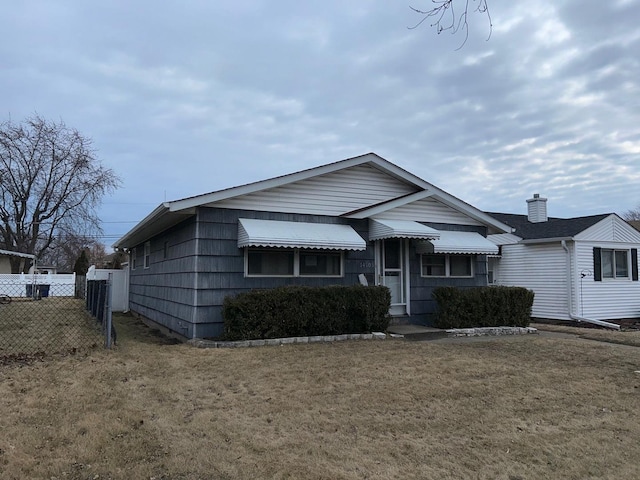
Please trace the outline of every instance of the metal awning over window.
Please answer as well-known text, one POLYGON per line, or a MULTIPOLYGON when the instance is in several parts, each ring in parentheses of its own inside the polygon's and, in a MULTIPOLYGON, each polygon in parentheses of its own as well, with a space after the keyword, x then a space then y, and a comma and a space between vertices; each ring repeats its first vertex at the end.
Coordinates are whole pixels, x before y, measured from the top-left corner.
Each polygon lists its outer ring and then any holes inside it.
POLYGON ((239 219, 238 228, 238 247, 276 247, 345 250, 366 250, 366 243, 350 225, 282 221, 247 219, 239 219))
POLYGON ((439 231, 414 221, 377 219, 371 219, 370 224, 369 239, 373 241, 390 238, 403 238, 422 239, 427 240, 436 239, 440 237, 439 231))
POLYGON ((420 243, 417 248, 417 253, 438 253, 461 254, 474 254, 497 255, 499 250, 498 246, 478 233, 474 232, 446 231, 439 231, 440 235, 440 239, 420 243))

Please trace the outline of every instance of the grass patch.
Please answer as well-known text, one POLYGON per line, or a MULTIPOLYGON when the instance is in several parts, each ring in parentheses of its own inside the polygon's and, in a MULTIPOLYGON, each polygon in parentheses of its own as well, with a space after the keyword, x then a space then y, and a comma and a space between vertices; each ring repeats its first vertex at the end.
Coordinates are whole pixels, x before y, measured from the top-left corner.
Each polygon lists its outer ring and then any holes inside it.
POLYGON ((635 329, 631 330, 621 330, 621 331, 587 326, 583 327, 559 325, 557 324, 536 324, 532 326, 541 331, 569 334, 577 336, 583 339, 614 343, 624 345, 640 347, 640 331, 635 329))
POLYGON ((257 348, 200 350, 184 345, 173 345, 127 316, 116 317, 119 347, 27 365, 0 367, 0 478, 221 479, 270 478, 287 479, 396 479, 412 478, 441 479, 640 478, 640 466, 635 457, 640 438, 640 425, 634 421, 640 399, 640 349, 605 343, 533 335, 454 343, 387 341, 359 341, 257 348))
POLYGON ((39 353, 49 354, 91 348, 103 344, 96 322, 85 310, 83 300, 66 297, 50 297, 35 301, 31 299, 15 299, 9 304, 0 305, 0 355, 15 355, 39 353))

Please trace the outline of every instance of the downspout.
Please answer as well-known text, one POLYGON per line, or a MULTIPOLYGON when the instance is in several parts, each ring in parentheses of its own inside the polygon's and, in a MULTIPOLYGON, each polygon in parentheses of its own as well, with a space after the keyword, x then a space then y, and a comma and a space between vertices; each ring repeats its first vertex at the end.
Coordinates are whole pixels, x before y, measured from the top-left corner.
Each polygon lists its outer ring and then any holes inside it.
POLYGON ((571 254, 565 240, 561 240, 561 244, 567 255, 567 284, 568 306, 568 312, 570 319, 574 320, 580 323, 588 323, 600 326, 617 330, 620 330, 620 326, 614 323, 582 317, 574 314, 573 309, 572 295, 573 291, 573 278, 571 266, 571 254))

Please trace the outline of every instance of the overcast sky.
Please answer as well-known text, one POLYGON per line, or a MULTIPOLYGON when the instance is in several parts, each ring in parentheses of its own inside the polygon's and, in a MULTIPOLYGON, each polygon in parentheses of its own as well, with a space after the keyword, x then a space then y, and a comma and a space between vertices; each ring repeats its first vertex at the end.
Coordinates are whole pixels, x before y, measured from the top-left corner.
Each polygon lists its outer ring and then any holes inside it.
POLYGON ((486 16, 471 14, 469 38, 459 51, 465 35, 438 34, 426 23, 414 30, 407 29, 421 19, 408 7, 429 8, 431 0, 370 0, 306 2, 284 0, 151 2, 111 0, 103 2, 22 0, 4 9, 0 18, 0 109, 0 119, 18 122, 35 112, 46 118, 63 121, 93 139, 100 160, 123 179, 122 188, 106 199, 100 211, 105 232, 104 242, 110 245, 164 200, 172 200, 290 173, 372 151, 482 210, 526 213, 526 199, 536 192, 547 198, 551 216, 577 216, 630 210, 640 203, 640 0, 585 1, 581 0, 488 0, 493 24, 491 35, 486 16))

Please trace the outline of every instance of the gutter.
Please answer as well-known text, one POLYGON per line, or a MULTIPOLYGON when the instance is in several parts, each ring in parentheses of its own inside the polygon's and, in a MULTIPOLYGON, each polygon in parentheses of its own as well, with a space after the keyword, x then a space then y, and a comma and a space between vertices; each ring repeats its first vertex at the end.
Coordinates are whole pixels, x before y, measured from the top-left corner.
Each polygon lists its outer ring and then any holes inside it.
POLYGON ((617 330, 620 330, 620 326, 617 324, 600 320, 590 319, 573 314, 572 294, 573 290, 573 276, 571 272, 571 255, 566 243, 566 240, 561 240, 561 244, 567 255, 567 276, 568 312, 570 319, 574 320, 580 323, 583 322, 617 330))
POLYGON ((32 254, 28 254, 24 253, 0 249, 0 254, 10 256, 15 256, 19 257, 32 259, 35 260, 36 256, 32 254))

